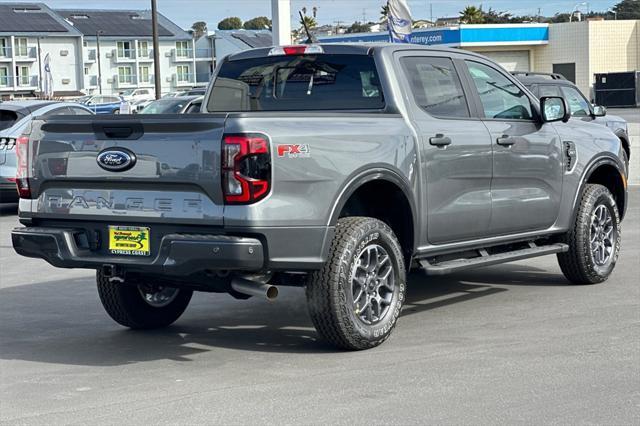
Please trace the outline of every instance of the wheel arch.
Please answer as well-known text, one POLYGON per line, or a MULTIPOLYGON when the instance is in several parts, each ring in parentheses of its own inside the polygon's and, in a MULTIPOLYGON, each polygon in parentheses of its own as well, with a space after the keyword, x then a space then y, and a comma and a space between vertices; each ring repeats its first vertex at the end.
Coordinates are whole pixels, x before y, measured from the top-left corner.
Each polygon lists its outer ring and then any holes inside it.
POLYGON ((335 226, 341 217, 360 215, 375 217, 388 224, 394 231, 399 239, 408 262, 415 251, 418 241, 419 226, 415 199, 409 183, 399 173, 389 169, 380 167, 363 172, 352 177, 344 187, 334 202, 329 219, 329 226, 335 226), (379 206, 389 207, 390 203, 393 208, 387 209, 388 215, 379 206), (374 196, 384 198, 378 203, 373 200, 374 196))
POLYGON ((619 210, 620 218, 622 220, 625 214, 627 205, 627 184, 624 169, 615 159, 607 156, 595 159, 586 169, 581 180, 573 205, 573 210, 572 219, 575 220, 579 205, 581 196, 587 184, 599 184, 605 186, 613 195, 619 210))

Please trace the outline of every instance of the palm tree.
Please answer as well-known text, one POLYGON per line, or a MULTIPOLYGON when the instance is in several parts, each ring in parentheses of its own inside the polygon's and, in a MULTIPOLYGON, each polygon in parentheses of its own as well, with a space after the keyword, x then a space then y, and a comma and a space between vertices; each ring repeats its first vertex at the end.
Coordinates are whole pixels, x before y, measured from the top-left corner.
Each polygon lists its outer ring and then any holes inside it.
POLYGON ((467 6, 464 10, 460 12, 460 22, 467 24, 480 24, 484 23, 484 13, 481 8, 473 6, 467 6))
POLYGON ((381 16, 380 20, 381 22, 385 22, 388 20, 389 8, 388 4, 381 7, 381 16))
POLYGON ((304 32, 305 23, 308 29, 312 29, 316 27, 317 27, 317 23, 316 19, 310 16, 305 15, 299 22, 302 28, 303 32, 304 32))

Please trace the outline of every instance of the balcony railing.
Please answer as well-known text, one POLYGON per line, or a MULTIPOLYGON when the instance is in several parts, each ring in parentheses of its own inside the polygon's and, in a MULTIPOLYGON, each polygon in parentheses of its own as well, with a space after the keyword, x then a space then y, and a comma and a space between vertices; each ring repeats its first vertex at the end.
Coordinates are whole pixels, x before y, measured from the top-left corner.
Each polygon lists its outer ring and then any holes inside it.
POLYGON ((132 75, 122 75, 124 76, 116 75, 114 77, 114 81, 117 88, 121 88, 126 87, 128 88, 136 86, 138 84, 136 75, 130 74, 132 75))
POLYGON ((196 48, 195 51, 196 55, 196 59, 212 59, 212 49, 208 48, 196 48))
POLYGON ((195 76, 195 83, 200 84, 208 84, 211 78, 211 73, 197 73, 195 76))
POLYGON ((20 61, 21 60, 35 61, 37 57, 37 51, 36 47, 27 47, 26 50, 19 47, 15 49, 15 56, 16 60, 20 61))
POLYGON ((30 76, 18 76, 16 79, 16 86, 19 87, 23 87, 34 88, 38 87, 38 77, 37 75, 34 75, 30 76))
POLYGON ((173 49, 172 54, 174 61, 182 61, 189 60, 193 59, 193 50, 190 48, 184 49, 180 48, 182 49, 173 49))
POLYGON ((97 75, 87 75, 89 76, 85 76, 85 85, 88 87, 97 87, 98 85, 98 80, 97 75))
POLYGON ((145 50, 138 50, 137 54, 140 61, 153 61, 154 57, 153 56, 153 50, 148 48, 145 52, 145 50))
POLYGON ((173 77, 173 81, 176 86, 190 86, 194 84, 194 82, 195 74, 191 73, 182 73, 178 74, 174 74, 173 77))
POLYGON ((5 59, 10 59, 12 50, 11 47, 7 46, 3 47, 0 47, 0 60, 5 59))
POLYGON ((138 84, 142 86, 154 85, 155 81, 154 79, 154 75, 149 75, 147 76, 142 76, 138 77, 138 84))
POLYGON ((136 57, 136 50, 134 49, 114 49, 113 54, 114 59, 115 58, 116 62, 125 62, 134 61, 136 57))
POLYGON ((86 51, 85 49, 84 62, 92 62, 96 61, 96 49, 87 49, 86 51))

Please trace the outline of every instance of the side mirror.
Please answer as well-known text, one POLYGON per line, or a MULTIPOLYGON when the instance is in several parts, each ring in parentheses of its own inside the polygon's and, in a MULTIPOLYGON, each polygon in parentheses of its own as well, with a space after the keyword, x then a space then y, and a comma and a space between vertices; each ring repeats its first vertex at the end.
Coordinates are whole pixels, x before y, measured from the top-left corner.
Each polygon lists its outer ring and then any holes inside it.
POLYGON ((540 101, 542 114, 543 122, 555 122, 557 121, 568 122, 571 117, 568 106, 564 98, 552 96, 542 97, 540 101))
POLYGON ((603 106, 595 105, 593 108, 593 110, 594 116, 599 117, 601 117, 606 116, 607 112, 606 108, 603 106))

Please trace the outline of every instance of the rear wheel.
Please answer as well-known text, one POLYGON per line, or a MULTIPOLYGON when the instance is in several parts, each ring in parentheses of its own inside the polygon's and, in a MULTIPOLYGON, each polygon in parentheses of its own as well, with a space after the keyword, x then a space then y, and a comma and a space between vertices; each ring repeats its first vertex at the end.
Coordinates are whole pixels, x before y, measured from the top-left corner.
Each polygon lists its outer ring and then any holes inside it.
POLYGON ((406 273, 401 247, 392 230, 384 223, 376 219, 364 217, 352 217, 339 219, 329 255, 329 259, 321 270, 309 275, 306 291, 310 315, 319 335, 335 346, 346 349, 359 350, 375 347, 387 339, 395 325, 401 310, 405 295, 406 273))
POLYGON ((569 252, 557 254, 559 265, 566 278, 574 284, 591 284, 603 282, 607 279, 613 270, 617 261, 620 248, 621 231, 619 214, 615 200, 607 188, 597 184, 590 184, 585 187, 573 227, 563 238, 569 246, 569 252))
POLYGON ((134 285, 112 281, 98 270, 97 277, 97 284, 99 296, 104 308, 111 318, 123 326, 135 329, 148 329, 165 327, 176 321, 186 309, 192 296, 192 290, 187 290, 150 284, 134 285))

